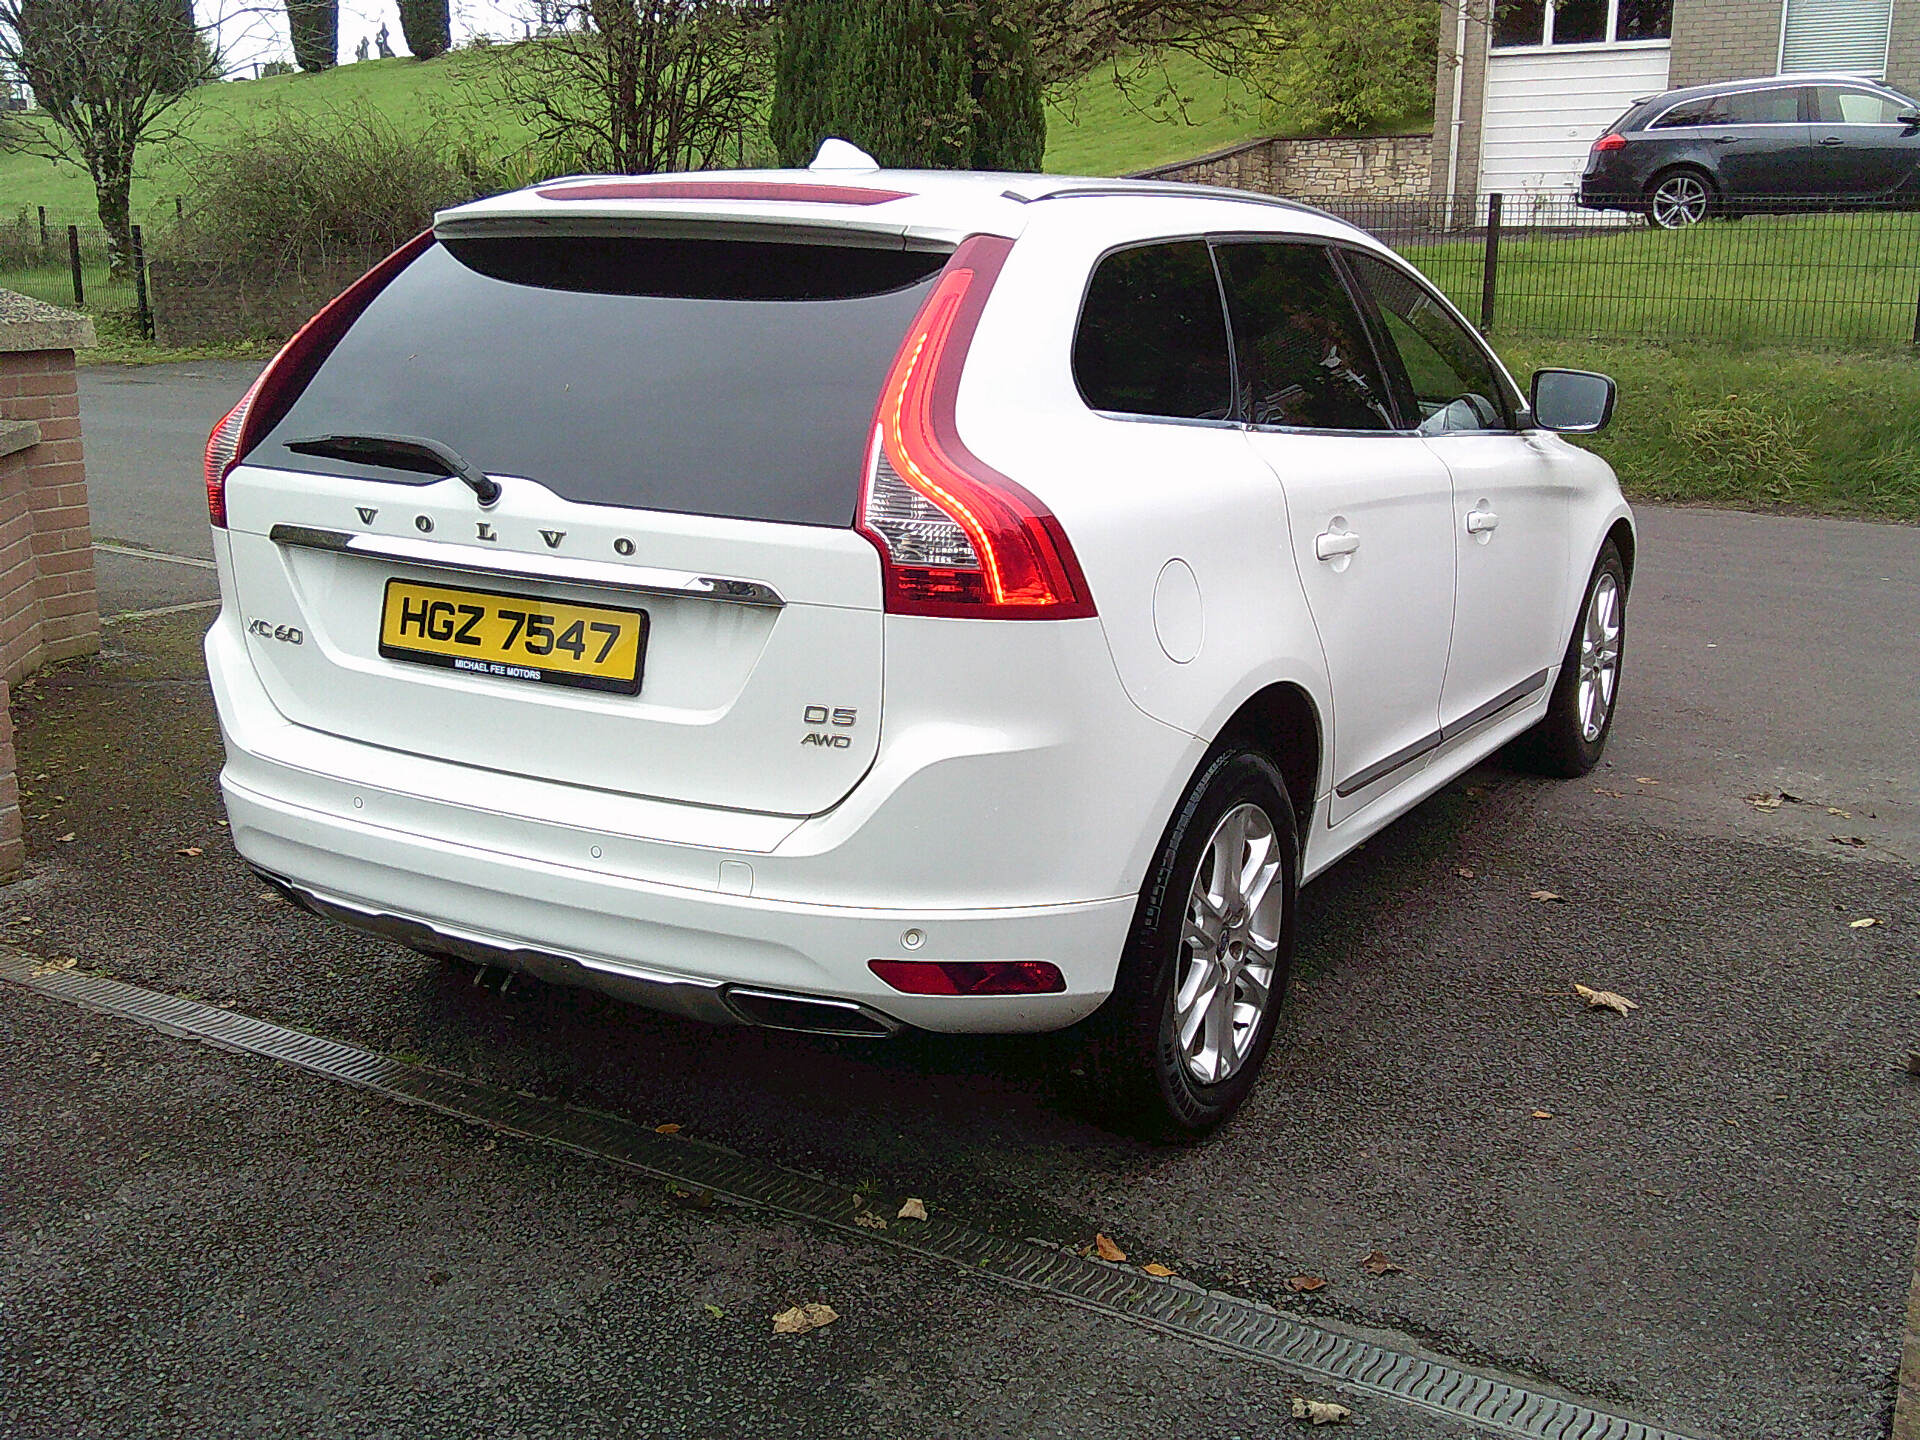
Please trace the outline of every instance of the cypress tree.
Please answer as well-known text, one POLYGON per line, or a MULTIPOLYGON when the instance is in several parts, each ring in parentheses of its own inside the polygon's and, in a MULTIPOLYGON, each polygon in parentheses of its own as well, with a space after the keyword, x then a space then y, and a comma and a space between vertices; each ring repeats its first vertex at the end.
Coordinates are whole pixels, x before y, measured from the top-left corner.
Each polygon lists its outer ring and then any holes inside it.
POLYGON ((1007 13, 1006 0, 791 0, 782 23, 775 64, 775 91, 768 129, 784 165, 805 165, 827 135, 847 139, 887 166, 921 168, 1038 169, 1046 125, 1029 36, 1007 13))
POLYGON ((398 0, 400 23, 407 48, 414 57, 424 60, 431 59, 447 52, 451 47, 450 17, 448 0, 398 0))
POLYGON ((317 72, 335 66, 338 58, 338 0, 286 0, 289 32, 296 63, 302 71, 317 72))

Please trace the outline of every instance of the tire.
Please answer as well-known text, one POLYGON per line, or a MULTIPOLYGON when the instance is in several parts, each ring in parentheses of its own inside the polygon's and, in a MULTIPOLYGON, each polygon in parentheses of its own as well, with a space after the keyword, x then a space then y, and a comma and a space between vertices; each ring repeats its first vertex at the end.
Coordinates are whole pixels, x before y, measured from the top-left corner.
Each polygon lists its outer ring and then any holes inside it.
POLYGON ((1166 830, 1140 897, 1111 997, 1080 1029, 1076 1075, 1081 1101, 1104 1123, 1159 1139, 1185 1140, 1202 1136, 1230 1117, 1251 1091, 1270 1044, 1292 963, 1299 860, 1295 813, 1280 769, 1260 751, 1238 747, 1219 750, 1203 765, 1166 830), (1264 848, 1267 860, 1255 869, 1243 862, 1264 848), (1180 1043, 1181 1022, 1189 1024, 1191 1044, 1180 1043), (1251 868, 1256 877, 1251 887, 1239 883, 1251 868), (1208 1005, 1206 995, 1223 993, 1226 1000, 1208 1005), (1200 935, 1212 943, 1189 946, 1200 935))
POLYGON ((1613 723, 1624 659, 1627 589, 1625 567, 1617 546, 1610 540, 1603 545, 1590 579, 1544 718, 1514 744, 1513 757, 1526 768, 1557 777, 1574 779, 1590 772, 1601 758, 1613 723))
POLYGON ((1689 166, 1680 166, 1661 172, 1648 183, 1645 194, 1647 224, 1655 228, 1672 230, 1686 228, 1707 219, 1717 209, 1718 197, 1712 180, 1706 173, 1689 166))

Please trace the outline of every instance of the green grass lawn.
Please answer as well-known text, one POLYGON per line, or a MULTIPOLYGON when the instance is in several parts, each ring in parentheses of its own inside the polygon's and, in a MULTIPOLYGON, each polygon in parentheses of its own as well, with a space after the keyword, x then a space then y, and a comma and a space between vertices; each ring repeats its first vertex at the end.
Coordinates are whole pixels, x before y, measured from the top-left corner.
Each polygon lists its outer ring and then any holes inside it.
MULTIPOLYGON (((1747 345, 1807 341, 1823 345, 1868 346, 1911 343, 1920 302, 1920 213, 1888 213, 1749 217, 1736 223, 1709 223, 1673 233, 1629 226, 1569 230, 1521 229, 1504 231, 1499 252, 1494 334, 1706 339, 1747 345)), ((1467 243, 1410 245, 1403 248, 1469 315, 1479 316, 1483 249, 1478 239, 1467 243)))
POLYGON ((1899 352, 1841 353, 1777 349, 1738 349, 1702 344, 1662 345, 1518 338, 1500 343, 1503 356, 1523 383, 1534 368, 1552 365, 1612 373, 1621 389, 1612 427, 1584 443, 1611 461, 1632 499, 1759 509, 1781 509, 1920 522, 1920 359, 1899 352))
MULTIPOLYGON (((298 74, 209 85, 194 93, 181 106, 178 138, 142 149, 134 191, 135 221, 162 225, 173 215, 174 197, 186 191, 195 155, 245 132, 276 106, 313 113, 368 107, 407 129, 438 125, 505 152, 527 141, 527 131, 488 99, 487 74, 495 59, 486 51, 460 51, 430 62, 400 59, 347 64, 317 75, 298 74)), ((1049 107, 1048 170, 1116 175, 1201 154, 1263 133, 1256 100, 1189 57, 1174 56, 1166 63, 1164 80, 1155 73, 1143 77, 1128 96, 1108 73, 1097 74, 1049 107)), ((81 168, 21 154, 0 155, 0 220, 47 206, 50 225, 98 225, 91 182, 81 168)))

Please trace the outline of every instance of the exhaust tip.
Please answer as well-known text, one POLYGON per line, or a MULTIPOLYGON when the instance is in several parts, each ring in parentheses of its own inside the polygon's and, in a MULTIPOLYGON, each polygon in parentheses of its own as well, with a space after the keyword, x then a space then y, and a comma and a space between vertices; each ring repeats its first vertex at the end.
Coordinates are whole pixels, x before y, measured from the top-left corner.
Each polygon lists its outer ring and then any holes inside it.
POLYGON ((889 1038, 901 1028, 898 1022, 853 1002, 731 987, 725 997, 730 1008, 746 1023, 763 1028, 831 1036, 877 1038, 889 1038))

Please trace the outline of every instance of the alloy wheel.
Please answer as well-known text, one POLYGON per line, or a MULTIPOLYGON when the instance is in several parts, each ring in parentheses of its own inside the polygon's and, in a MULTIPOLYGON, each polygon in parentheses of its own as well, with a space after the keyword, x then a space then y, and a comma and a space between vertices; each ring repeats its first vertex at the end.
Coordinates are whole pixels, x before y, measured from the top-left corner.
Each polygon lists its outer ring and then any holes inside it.
POLYGON ((1268 813, 1258 804, 1242 803, 1223 815, 1201 855, 1187 905, 1176 986, 1171 996, 1173 1036, 1191 1076, 1201 1084, 1218 1084, 1236 1074, 1252 1051, 1273 996, 1282 927, 1285 886, 1280 880, 1285 854, 1268 813))
POLYGON ((1591 745, 1605 728, 1617 687, 1622 644, 1622 617, 1620 587, 1614 574, 1603 570, 1596 578, 1588 600, 1580 647, 1577 711, 1584 740, 1591 745))
POLYGON ((1711 202, 1711 195, 1705 181, 1689 172, 1668 176, 1655 189, 1651 202, 1651 213, 1654 224, 1660 228, 1679 228, 1697 223, 1706 218, 1711 202))

